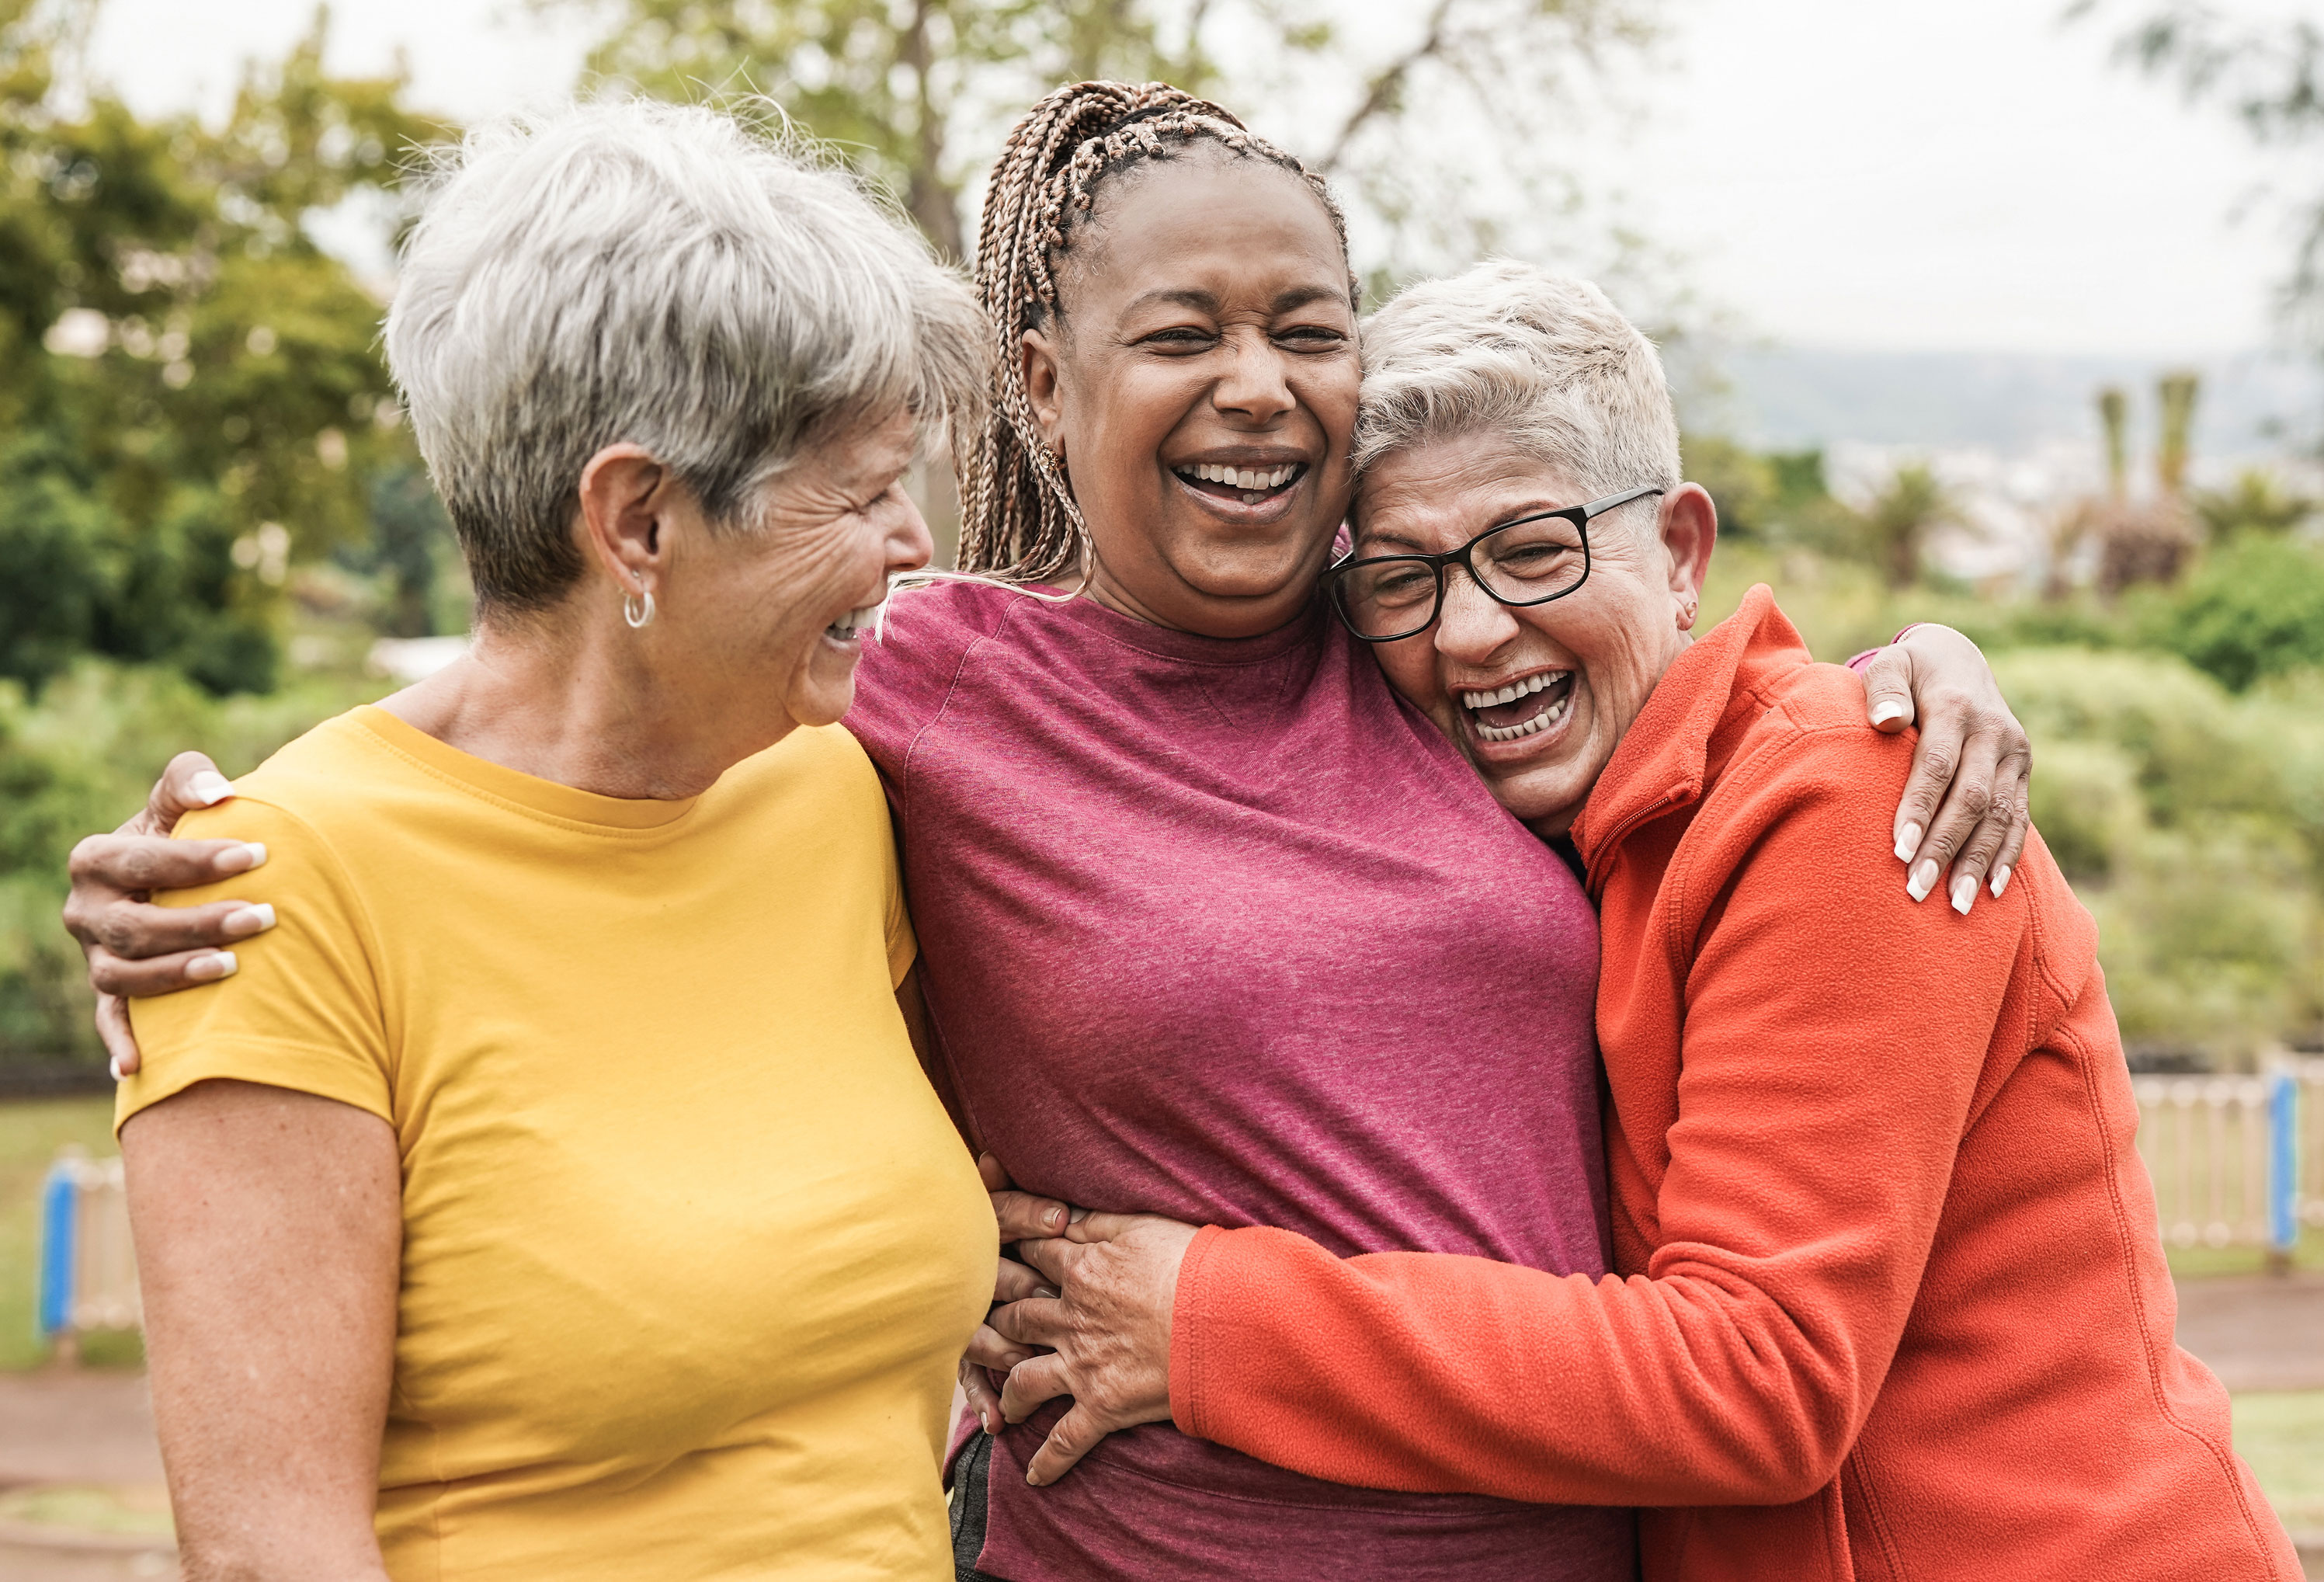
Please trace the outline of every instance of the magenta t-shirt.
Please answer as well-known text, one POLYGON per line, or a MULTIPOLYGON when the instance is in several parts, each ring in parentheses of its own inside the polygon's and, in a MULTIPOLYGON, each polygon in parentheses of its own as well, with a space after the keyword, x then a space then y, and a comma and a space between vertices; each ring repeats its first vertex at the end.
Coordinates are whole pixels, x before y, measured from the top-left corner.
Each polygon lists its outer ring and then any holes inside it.
MULTIPOLYGON (((1196 1224, 1282 1226, 1343 1255, 1397 1249, 1463 1254, 1560 1272, 1602 1273, 1608 1237, 1592 1013, 1598 970, 1597 919, 1562 860, 1504 811, 1437 730, 1393 696, 1370 657, 1318 606, 1283 630, 1248 641, 1206 639, 1139 624, 1084 600, 1054 604, 990 586, 952 583, 899 595, 861 663, 850 725, 881 771, 896 813, 926 995, 969 1124, 1022 1188, 1098 1209, 1158 1212, 1196 1224)), ((983 1570, 1011 1582, 1213 1582, 1215 1577, 1610 1581, 1633 1575, 1629 1513, 1363 1490, 1314 1480, 1155 1424, 1116 1434, 1054 1486, 1027 1486, 1023 1468, 1063 1404, 1000 1435, 991 1464, 983 1570)))

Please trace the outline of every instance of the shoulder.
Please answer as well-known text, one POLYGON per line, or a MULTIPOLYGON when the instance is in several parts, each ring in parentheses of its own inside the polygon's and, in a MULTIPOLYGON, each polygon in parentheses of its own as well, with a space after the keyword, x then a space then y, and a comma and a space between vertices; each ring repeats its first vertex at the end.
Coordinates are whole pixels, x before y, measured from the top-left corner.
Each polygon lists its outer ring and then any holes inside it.
POLYGON ((1038 602, 1033 596, 1008 587, 982 582, 945 581, 898 590, 890 597, 876 634, 865 643, 857 667, 854 700, 845 721, 884 772, 898 773, 913 735, 941 711, 979 644, 1001 634, 1011 622, 1038 602))
MULTIPOLYGON (((1864 689, 1859 679, 1843 666, 1810 662, 1789 667, 1764 680, 1750 696, 1760 710, 1745 729, 1720 782, 1740 787, 1831 788, 1873 797, 1883 791, 1900 792, 1909 771, 1916 733, 1909 730, 1893 735, 1875 729, 1867 722, 1864 689)), ((1884 827, 1894 810, 1893 797, 1889 807, 1879 810, 1878 820, 1884 827)))
POLYGON ((181 817, 172 833, 178 839, 239 839, 266 844, 270 859, 285 849, 331 850, 331 834, 367 819, 404 792, 414 772, 354 711, 323 722, 235 781, 235 795, 215 807, 193 810, 181 817))

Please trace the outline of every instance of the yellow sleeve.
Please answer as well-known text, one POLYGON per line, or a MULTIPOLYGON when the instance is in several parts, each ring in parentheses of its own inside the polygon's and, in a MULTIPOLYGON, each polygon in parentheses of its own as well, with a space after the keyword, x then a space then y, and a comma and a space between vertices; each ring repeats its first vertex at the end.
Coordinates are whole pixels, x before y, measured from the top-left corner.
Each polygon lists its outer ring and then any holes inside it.
POLYGON ((164 905, 193 905, 226 898, 274 905, 277 926, 231 947, 239 965, 234 975, 214 983, 131 1004, 132 1023, 141 1049, 142 1069, 122 1082, 116 1100, 116 1127, 141 1110, 205 1079, 230 1078, 284 1087, 346 1103, 394 1124, 388 1042, 374 963, 374 937, 355 889, 325 840, 296 816, 263 800, 239 796, 226 804, 185 816, 176 832, 179 838, 231 838, 264 843, 269 856, 263 866, 218 884, 156 897, 164 905))
POLYGON ((917 940, 902 890, 897 854, 892 840, 883 866, 887 895, 885 935, 892 987, 899 987, 917 958, 917 940))

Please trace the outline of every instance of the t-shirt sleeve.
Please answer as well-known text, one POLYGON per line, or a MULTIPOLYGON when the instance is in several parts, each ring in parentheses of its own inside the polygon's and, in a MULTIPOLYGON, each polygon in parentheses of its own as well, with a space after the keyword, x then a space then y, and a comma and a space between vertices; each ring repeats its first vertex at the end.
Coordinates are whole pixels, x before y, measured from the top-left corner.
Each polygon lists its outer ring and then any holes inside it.
POLYGON ((394 1124, 389 1050, 370 929, 353 884, 327 843, 299 818, 261 800, 239 797, 217 808, 187 815, 177 828, 180 838, 232 838, 264 843, 269 852, 265 865, 216 884, 161 895, 162 905, 195 905, 227 898, 273 904, 277 926, 232 946, 238 969, 224 980, 131 1004, 132 1023, 142 1050, 142 1069, 120 1085, 115 1124, 202 1080, 234 1079, 283 1087, 346 1103, 394 1124))
POLYGON ((911 751, 922 732, 941 715, 969 652, 1005 619, 1010 601, 1025 596, 979 585, 939 583, 895 591, 877 637, 864 644, 855 675, 854 700, 844 722, 875 763, 892 805, 903 807, 911 751))

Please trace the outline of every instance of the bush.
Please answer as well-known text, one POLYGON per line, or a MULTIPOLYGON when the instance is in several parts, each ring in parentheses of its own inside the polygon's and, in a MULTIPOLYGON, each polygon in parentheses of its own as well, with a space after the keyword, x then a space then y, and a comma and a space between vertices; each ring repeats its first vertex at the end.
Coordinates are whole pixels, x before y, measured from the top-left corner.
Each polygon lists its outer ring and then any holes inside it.
POLYGON ((2324 1012, 2324 717, 2307 682, 2236 696, 2172 655, 2055 649, 1995 653, 1994 669, 2036 745, 2034 821, 2100 926, 2101 958, 2126 1044, 2201 1050, 2232 1063, 2264 1044, 2314 1029, 2324 1012))
POLYGON ((2214 551, 2184 587, 2162 622, 2162 643, 2233 689, 2242 691, 2258 680, 2306 667, 2324 666, 2324 553, 2298 541, 2250 534, 2214 551))

